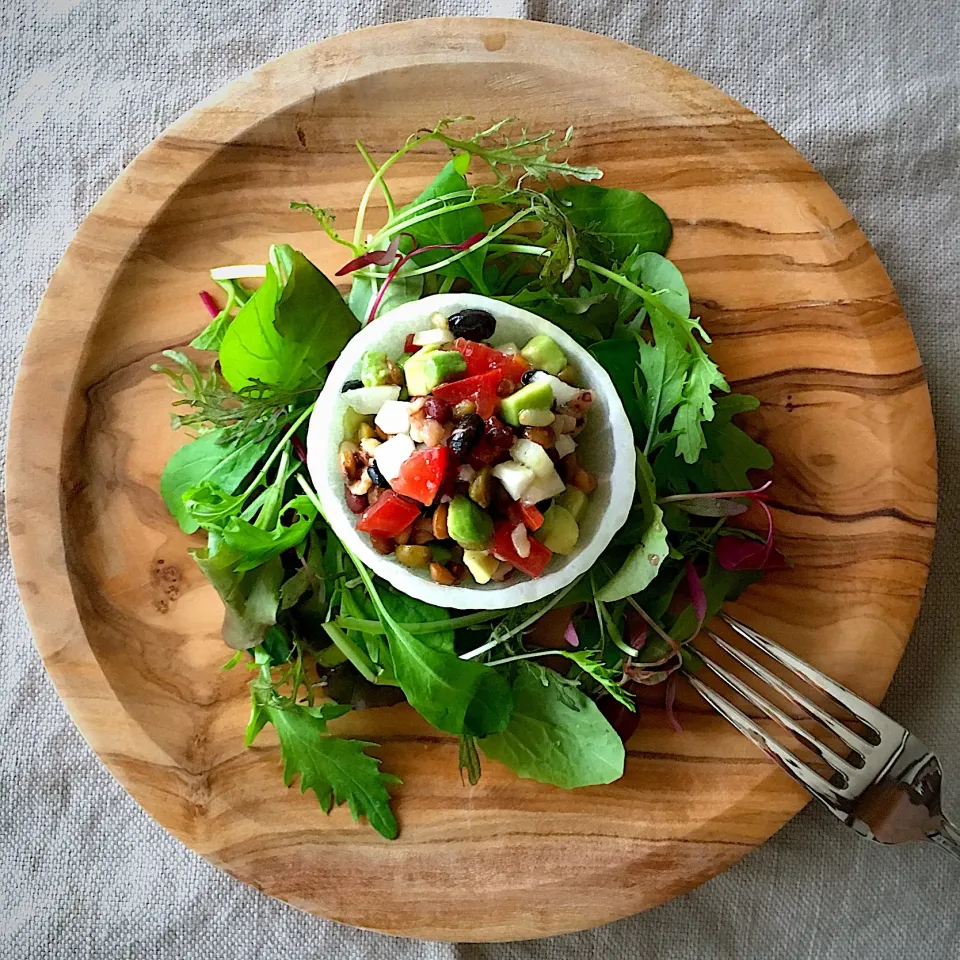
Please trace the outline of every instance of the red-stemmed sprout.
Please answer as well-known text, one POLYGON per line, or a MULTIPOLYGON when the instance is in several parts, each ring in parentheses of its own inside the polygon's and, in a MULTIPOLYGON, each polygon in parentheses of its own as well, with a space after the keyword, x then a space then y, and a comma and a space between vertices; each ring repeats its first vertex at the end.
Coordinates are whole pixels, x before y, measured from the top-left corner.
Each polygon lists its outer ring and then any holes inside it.
POLYGON ((683 732, 682 727, 677 718, 674 712, 674 704, 677 690, 679 674, 675 669, 667 679, 666 684, 664 705, 667 718, 675 732, 679 734, 683 732))
POLYGON ((216 317, 222 312, 211 294, 206 291, 200 291, 199 296, 201 300, 211 317, 216 317))
POLYGON ((343 276, 370 265, 387 266, 395 260, 398 254, 400 241, 402 236, 412 236, 405 233, 398 233, 386 249, 367 252, 345 264, 336 272, 336 276, 343 276))
MULTIPOLYGON (((390 246, 395 249, 391 258, 396 258, 394 264, 386 276, 369 310, 366 322, 368 324, 375 318, 384 295, 389 285, 408 261, 417 255, 430 251, 443 249, 457 251, 466 251, 487 236, 486 232, 480 232, 459 243, 453 244, 435 244, 423 246, 401 255, 395 244, 399 244, 399 236, 409 236, 409 234, 400 234, 390 246)), ((374 260, 367 259, 372 254, 366 254, 348 263, 337 272, 338 277, 372 263, 383 266, 391 261, 381 262, 382 258, 390 252, 390 248, 386 251, 373 252, 380 259, 374 260)))
POLYGON ((694 611, 697 618, 696 630, 686 642, 690 642, 699 634, 707 615, 707 597, 700 577, 691 561, 687 559, 685 565, 687 583, 694 611))

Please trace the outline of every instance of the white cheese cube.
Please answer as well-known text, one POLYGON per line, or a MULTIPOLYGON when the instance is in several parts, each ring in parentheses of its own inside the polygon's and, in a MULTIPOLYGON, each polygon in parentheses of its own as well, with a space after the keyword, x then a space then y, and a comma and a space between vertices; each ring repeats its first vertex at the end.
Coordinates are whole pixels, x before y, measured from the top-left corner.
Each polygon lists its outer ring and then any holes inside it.
POLYGON ((534 482, 536 478, 534 472, 526 466, 511 460, 493 467, 492 474, 502 485, 512 499, 518 500, 534 482))
POLYGON ((410 413, 411 405, 409 401, 390 400, 383 405, 375 417, 375 425, 385 433, 392 435, 399 434, 405 434, 410 432, 410 413))
POLYGON ((577 445, 573 438, 567 434, 562 434, 556 437, 555 446, 556 452, 561 459, 566 456, 575 451, 577 445))
POLYGON ((545 382, 549 383, 556 402, 558 406, 568 403, 578 396, 582 388, 572 386, 563 382, 557 377, 546 373, 542 371, 538 371, 533 374, 531 382, 545 382))
POLYGON ((412 439, 406 434, 396 434, 378 447, 374 457, 377 466, 384 478, 388 481, 398 478, 403 462, 414 453, 415 445, 412 439))
POLYGON ((513 460, 532 470, 537 477, 545 477, 554 471, 553 463, 545 449, 538 444, 528 439, 518 439, 511 448, 510 453, 513 460))
POLYGON ((537 478, 533 484, 529 486, 521 497, 522 502, 529 504, 535 504, 562 494, 566 488, 563 481, 556 470, 552 470, 552 474, 541 478, 537 478))

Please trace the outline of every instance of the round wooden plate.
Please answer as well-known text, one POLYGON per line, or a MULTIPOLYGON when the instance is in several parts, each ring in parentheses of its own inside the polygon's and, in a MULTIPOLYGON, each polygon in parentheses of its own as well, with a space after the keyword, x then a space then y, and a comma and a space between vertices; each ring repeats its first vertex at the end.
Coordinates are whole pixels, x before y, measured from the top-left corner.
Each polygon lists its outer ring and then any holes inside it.
MULTIPOLYGON (((360 137, 375 155, 387 155, 413 131, 446 116, 520 117, 533 128, 576 126, 575 161, 601 165, 607 184, 643 189, 666 209, 676 228, 671 254, 686 275, 718 360, 733 384, 763 401, 747 425, 775 453, 775 511, 779 544, 794 566, 748 591, 735 607, 742 618, 787 644, 875 702, 884 694, 911 630, 926 577, 934 528, 934 442, 927 390, 911 331, 884 270, 847 210, 807 162, 760 119, 710 85, 656 57, 597 36, 543 24, 500 20, 456 19, 399 23, 346 35, 298 50, 244 77, 176 123, 130 165, 88 216, 56 271, 29 339, 16 392, 8 457, 9 529, 20 589, 45 665, 82 733, 117 778, 156 819, 191 848, 237 877, 308 911, 380 931, 437 939, 488 940, 534 937, 591 927, 656 905, 712 877, 765 840, 803 806, 805 796, 742 737, 692 699, 682 713, 683 735, 672 734, 659 710, 648 710, 630 745, 626 776, 612 786, 568 792, 518 779, 490 761, 477 788, 463 787, 456 770, 457 744, 400 706, 346 717, 341 727, 381 743, 384 766, 405 781, 395 792, 401 838, 388 843, 342 808, 325 818, 312 798, 282 787, 277 748, 264 736, 254 750, 241 745, 248 708, 245 671, 221 672, 220 603, 185 553, 191 543, 168 516, 156 489, 161 467, 183 438, 169 430, 170 392, 150 366, 167 346, 186 343, 205 321, 197 298, 212 265, 263 260, 270 241, 293 243, 329 271, 344 258, 288 201, 311 200, 336 209, 348 224, 368 173, 352 144, 360 137)), ((416 155, 391 182, 395 196, 412 198, 436 169, 438 154, 416 155)))

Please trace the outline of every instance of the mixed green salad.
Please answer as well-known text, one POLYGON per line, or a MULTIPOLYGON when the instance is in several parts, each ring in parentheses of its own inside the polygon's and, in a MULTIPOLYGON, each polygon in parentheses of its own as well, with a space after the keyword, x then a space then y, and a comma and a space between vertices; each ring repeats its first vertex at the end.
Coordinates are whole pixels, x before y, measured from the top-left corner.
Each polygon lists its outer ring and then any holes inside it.
POLYGON ((623 774, 625 740, 637 726, 636 697, 641 688, 662 685, 666 715, 676 726, 672 706, 678 670, 698 667, 690 643, 720 605, 783 561, 774 549, 766 482, 750 473, 773 465, 769 452, 735 425, 734 416, 759 406, 754 398, 734 393, 703 347, 710 339, 691 311, 690 294, 678 268, 664 257, 673 233, 665 211, 641 192, 599 185, 601 170, 563 160, 573 133, 531 135, 509 119, 462 137, 468 117, 419 132, 382 162, 356 144, 371 172, 351 235, 339 232, 332 212, 302 201, 290 205, 314 217, 328 238, 346 249, 340 276, 351 277, 347 297, 302 253, 285 244, 270 247, 268 263, 213 269, 222 300, 200 293, 212 319, 187 351, 165 351, 170 366, 157 366, 179 395, 172 424, 193 434, 163 471, 159 489, 183 531, 207 535, 191 554, 224 603, 223 639, 237 652, 226 667, 245 663, 252 674, 248 746, 269 723, 279 738, 285 783, 314 791, 324 812, 344 802, 386 838, 398 835, 388 788, 399 782, 370 751, 377 745, 339 735, 330 724, 349 711, 408 702, 427 722, 459 739, 460 773, 474 785, 481 775, 481 754, 525 777, 566 788, 613 782, 623 774), (525 308, 555 323, 589 351, 611 376, 630 421, 637 453, 637 493, 628 517, 592 570, 552 596, 505 611, 478 610, 457 616, 402 593, 374 575, 329 531, 306 468, 305 428, 333 360, 359 329, 404 302, 462 290, 525 308), (449 157, 420 196, 400 205, 391 193, 386 176, 408 153, 421 148, 445 151, 449 157), (374 194, 386 205, 386 221, 376 228, 367 224, 374 194), (752 509, 767 528, 757 535, 737 518, 752 509))

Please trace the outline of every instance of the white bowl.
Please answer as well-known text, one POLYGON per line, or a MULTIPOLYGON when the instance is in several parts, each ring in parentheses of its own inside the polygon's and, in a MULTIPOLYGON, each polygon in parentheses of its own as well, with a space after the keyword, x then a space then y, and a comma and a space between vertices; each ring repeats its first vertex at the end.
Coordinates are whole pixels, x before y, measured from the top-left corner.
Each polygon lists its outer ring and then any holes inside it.
POLYGON ((460 609, 506 609, 553 594, 591 567, 626 519, 633 500, 635 488, 635 450, 629 421, 609 376, 592 355, 557 326, 527 311, 475 294, 442 294, 401 305, 362 329, 345 347, 332 369, 310 419, 307 441, 307 465, 326 517, 335 534, 358 559, 400 591, 434 605, 460 609), (580 386, 592 390, 593 402, 578 441, 578 461, 598 479, 597 489, 589 496, 576 551, 565 557, 555 555, 542 577, 449 587, 432 582, 428 572, 411 569, 371 548, 368 538, 355 529, 356 517, 346 505, 343 480, 338 467, 338 449, 343 437, 343 418, 349 404, 340 390, 345 381, 358 377, 362 355, 369 349, 385 351, 390 358, 401 355, 407 335, 428 328, 430 315, 438 311, 447 316, 466 308, 481 308, 498 319, 492 346, 513 342, 520 346, 540 332, 552 337, 580 372, 580 386))

